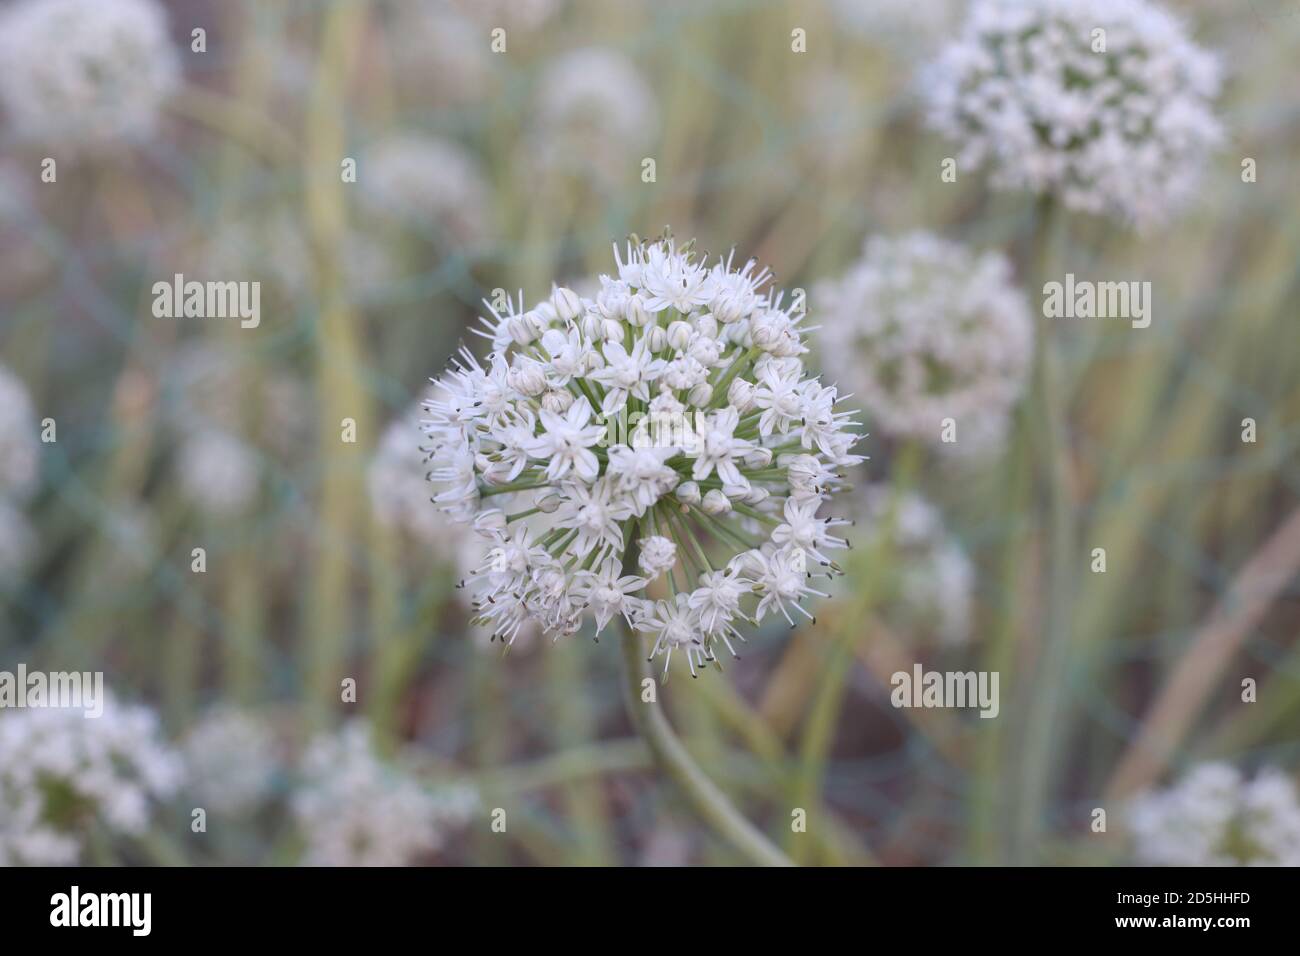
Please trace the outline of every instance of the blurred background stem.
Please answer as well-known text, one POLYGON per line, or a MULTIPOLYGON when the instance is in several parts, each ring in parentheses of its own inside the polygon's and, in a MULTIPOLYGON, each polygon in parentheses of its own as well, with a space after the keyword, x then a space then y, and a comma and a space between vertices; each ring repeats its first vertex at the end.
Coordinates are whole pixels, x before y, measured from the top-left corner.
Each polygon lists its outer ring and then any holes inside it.
MULTIPOLYGON (((1034 862, 1050 798, 1053 750, 1061 747, 1063 731, 1057 726, 1065 685, 1078 548, 1070 446, 1068 386, 1064 370, 1062 332, 1041 321, 1036 339, 1037 350, 1033 389, 1028 401, 1038 417, 1037 430, 1046 513, 1043 538, 1047 542, 1048 598, 1039 647, 1039 661, 1030 690, 1021 773, 1022 807, 1017 819, 1017 857, 1021 863, 1034 862)), ((1060 264, 1056 248, 1063 225, 1057 206, 1049 196, 1039 201, 1035 227, 1035 264, 1027 289, 1031 302, 1039 301, 1040 291, 1060 264)))

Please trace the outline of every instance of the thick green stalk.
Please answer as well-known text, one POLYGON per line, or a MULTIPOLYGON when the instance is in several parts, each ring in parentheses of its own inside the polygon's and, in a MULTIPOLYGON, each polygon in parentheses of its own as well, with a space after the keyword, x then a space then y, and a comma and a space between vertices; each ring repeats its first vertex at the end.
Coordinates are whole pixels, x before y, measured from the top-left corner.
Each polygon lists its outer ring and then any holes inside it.
MULTIPOLYGON (((1068 387, 1062 366, 1061 346, 1055 329, 1041 323, 1039 330, 1032 408, 1040 417, 1038 437, 1042 462, 1041 478, 1046 498, 1046 534, 1048 561, 1048 602, 1039 668, 1030 696, 1021 778, 1023 804, 1018 819, 1016 849, 1021 862, 1033 861, 1044 827, 1047 806, 1050 796, 1054 749, 1059 748, 1064 730, 1060 727, 1061 697, 1065 693, 1078 536, 1071 497, 1072 480, 1068 428, 1068 387)), ((1041 205, 1037 222, 1037 266, 1033 274, 1031 290, 1041 289, 1050 269, 1060 260, 1052 251, 1057 227, 1050 200, 1041 205)))
MULTIPOLYGON (((731 801, 700 768, 672 729, 658 702, 648 703, 642 701, 643 681, 649 677, 643 644, 639 634, 624 627, 622 643, 625 677, 624 695, 626 707, 634 727, 645 741, 658 766, 671 777, 687 801, 705 822, 747 859, 758 865, 787 866, 793 864, 770 840, 741 814, 731 801)), ((623 574, 635 574, 637 569, 638 548, 631 542, 625 553, 623 574)))

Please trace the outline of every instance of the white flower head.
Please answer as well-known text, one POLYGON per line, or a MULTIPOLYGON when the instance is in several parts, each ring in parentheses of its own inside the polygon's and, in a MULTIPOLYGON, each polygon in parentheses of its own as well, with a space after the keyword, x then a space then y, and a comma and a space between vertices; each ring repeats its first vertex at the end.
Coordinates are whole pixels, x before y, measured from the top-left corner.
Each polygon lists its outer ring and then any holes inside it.
POLYGON ((368 724, 359 720, 350 722, 340 732, 315 738, 302 759, 300 784, 293 797, 292 810, 307 844, 304 863, 317 866, 404 866, 441 848, 449 829, 465 824, 477 804, 477 795, 460 785, 434 790, 420 783, 403 761, 386 762, 373 750, 368 724))
POLYGON ((1300 865, 1300 806, 1294 781, 1277 769, 1265 769, 1248 781, 1236 768, 1224 763, 1203 763, 1191 769, 1180 782, 1165 790, 1145 792, 1132 799, 1124 818, 1139 862, 1145 865, 1167 866, 1300 865))
POLYGON ((1218 60, 1190 40, 1182 23, 1158 4, 1144 0, 973 0, 963 31, 928 69, 922 84, 933 126, 959 143, 958 168, 990 167, 994 186, 1052 195, 1070 209, 1113 216, 1145 228, 1162 223, 1194 196, 1209 154, 1224 138, 1211 107, 1221 85, 1218 60))
POLYGON ((389 136, 371 145, 362 156, 358 165, 359 196, 364 210, 386 221, 399 223, 431 238, 457 245, 472 245, 488 235, 491 205, 488 185, 475 160, 460 146, 438 137, 412 133, 389 136))
POLYGON ((156 714, 145 708, 124 704, 105 690, 102 714, 96 717, 79 708, 61 706, 0 711, 0 808, 0 865, 71 865, 79 861, 94 828, 113 836, 136 836, 148 829, 157 801, 173 796, 185 773, 180 758, 163 743, 156 714))
POLYGON ((654 94, 634 64, 624 54, 612 49, 590 47, 563 54, 547 67, 539 81, 533 133, 534 156, 544 167, 592 174, 604 182, 616 182, 640 173, 636 164, 654 138, 658 127, 658 110, 654 94))
POLYGON ((203 807, 221 814, 236 815, 253 811, 270 796, 277 768, 277 747, 274 733, 266 723, 251 713, 230 707, 220 707, 207 714, 186 736, 182 749, 186 767, 186 788, 203 807))
POLYGON ((1025 296, 1012 284, 1009 263, 999 254, 976 255, 960 245, 923 232, 892 239, 874 238, 866 243, 863 255, 840 279, 822 284, 813 293, 824 311, 819 331, 819 350, 829 378, 863 407, 872 425, 889 435, 923 440, 943 450, 968 450, 1001 432, 981 426, 1004 419, 1026 387, 1033 351, 1034 325, 1025 296), (945 442, 945 418, 955 423, 955 442, 945 442))
POLYGON ((179 449, 177 467, 179 484, 186 497, 204 512, 217 517, 230 517, 246 512, 257 495, 260 478, 260 462, 255 451, 242 441, 218 429, 203 429, 187 437, 179 449))
POLYGON ((751 261, 735 268, 734 255, 706 264, 692 248, 666 239, 615 246, 615 276, 602 276, 596 302, 571 289, 596 288, 596 283, 569 283, 529 310, 521 297, 483 319, 492 354, 483 362, 465 350, 436 385, 425 422, 436 501, 458 520, 477 524, 495 540, 465 584, 474 594, 475 619, 507 643, 530 622, 554 637, 575 633, 590 618, 598 632, 619 617, 639 628, 658 620, 657 653, 666 654, 690 627, 691 665, 716 661, 715 642, 727 646, 769 609, 787 612, 815 590, 808 580, 840 573, 830 554, 846 544, 821 509, 840 488, 843 469, 862 460, 851 450, 860 436, 835 387, 823 386, 803 367, 802 317, 787 313, 778 294, 761 289, 771 276, 751 261), (792 571, 795 581, 767 589, 759 580, 772 562, 792 571), (772 334, 752 337, 748 324, 761 315, 772 334), (729 397, 748 392, 754 407, 737 409, 729 397), (683 597, 659 605, 663 589, 683 597))
POLYGON ((0 102, 15 132, 22 140, 76 152, 94 153, 146 139, 153 133, 161 105, 177 84, 179 76, 178 58, 168 36, 165 9, 155 0, 21 0, 0 11, 0 102))
POLYGON ((898 492, 886 485, 869 485, 853 493, 853 512, 856 523, 866 529, 866 534, 880 536, 889 543, 890 572, 887 576, 889 590, 881 612, 887 621, 908 636, 919 640, 934 639, 945 645, 961 645, 970 639, 975 572, 965 551, 949 533, 936 507, 915 492, 898 492))

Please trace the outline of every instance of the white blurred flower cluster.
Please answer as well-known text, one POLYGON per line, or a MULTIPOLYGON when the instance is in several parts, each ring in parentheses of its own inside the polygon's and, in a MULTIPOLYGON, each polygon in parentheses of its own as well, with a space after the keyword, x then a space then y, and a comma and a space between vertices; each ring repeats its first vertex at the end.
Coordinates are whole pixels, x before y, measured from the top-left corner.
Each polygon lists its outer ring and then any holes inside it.
POLYGON ((532 160, 544 168, 594 176, 605 185, 634 181, 640 174, 640 163, 658 128, 658 109, 655 96, 632 61, 614 49, 591 47, 570 51, 551 62, 540 79, 534 114, 532 160))
POLYGON ((0 715, 0 865, 68 865, 77 863, 94 833, 102 836, 139 835, 148 828, 153 801, 171 796, 178 788, 184 771, 179 757, 162 741, 156 716, 146 708, 124 704, 106 693, 102 716, 88 719, 80 708, 37 708, 7 711, 0 715))
POLYGON ((1237 769, 1225 763, 1208 763, 1193 768, 1181 781, 1167 790, 1143 793, 1132 800, 1127 813, 1127 826, 1133 838, 1138 861, 1147 865, 1178 866, 1211 866, 1256 865, 1300 866, 1300 802, 1294 782, 1277 768, 1265 769, 1248 781, 1237 769))
POLYGON ((178 442, 175 464, 177 482, 185 497, 202 512, 213 517, 233 517, 247 512, 256 500, 262 480, 264 454, 288 458, 301 449, 310 431, 310 406, 302 384, 290 374, 260 375, 254 359, 213 341, 198 339, 180 346, 170 364, 166 399, 167 421, 178 442))
POLYGON ((927 233, 914 233, 896 238, 871 238, 862 255, 840 279, 820 284, 813 293, 821 311, 819 350, 827 376, 864 408, 870 426, 895 437, 918 439, 962 455, 978 454, 996 446, 1005 430, 1008 412, 1024 390, 1032 360, 1034 328, 1026 298, 1012 283, 1010 263, 998 253, 975 254, 961 245, 927 233), (940 445, 945 417, 956 422, 955 442, 940 445))
POLYGON ((927 70, 922 83, 932 125, 957 143, 959 170, 989 165, 995 187, 1051 194, 1071 209, 1114 216, 1143 228, 1161 223, 1193 196, 1209 153, 1222 139, 1222 130, 1211 109, 1221 84, 1218 60, 1191 42, 1181 22, 1157 4, 1136 0, 974 0, 962 32, 927 70))
POLYGON ((241 814, 254 809, 269 796, 277 770, 277 748, 274 734, 266 723, 254 715, 225 705, 206 715, 187 735, 182 746, 186 769, 186 787, 202 807, 223 814, 241 814))
POLYGON ((18 138, 73 152, 93 152, 147 138, 154 130, 160 107, 179 81, 178 59, 169 39, 164 7, 153 0, 20 0, 0 12, 0 102, 18 138))
POLYGON ((355 720, 335 734, 318 737, 309 747, 301 763, 302 781, 293 798, 292 809, 307 843, 303 864, 318 866, 397 866, 407 864, 440 848, 448 829, 465 824, 478 806, 477 792, 464 785, 451 785, 435 791, 424 787, 398 762, 385 762, 373 751, 368 724, 355 720))
POLYGON ((481 100, 487 95, 494 77, 487 31, 448 4, 437 2, 410 3, 397 0, 389 4, 388 35, 400 79, 408 83, 427 105, 458 105, 481 100))
POLYGON ((615 246, 616 274, 602 276, 594 300, 561 286, 532 310, 512 302, 483 319, 494 348, 484 364, 464 349, 427 404, 436 503, 491 542, 487 558, 469 577, 479 621, 508 643, 529 620, 556 637, 575 632, 589 616, 599 632, 617 616, 655 637, 654 655, 683 651, 691 669, 717 659, 713 651, 772 613, 791 618, 805 595, 821 595, 811 580, 839 572, 829 554, 847 543, 834 532, 844 522, 818 514, 840 484, 840 469, 862 461, 852 450, 859 436, 834 387, 824 386, 803 367, 802 315, 792 315, 753 261, 735 268, 734 255, 711 264, 670 239, 615 246), (667 601, 641 596, 660 577, 673 596, 667 601))
POLYGON ((39 442, 36 414, 26 387, 11 370, 0 364, 0 585, 19 574, 30 559, 36 544, 35 534, 22 508, 36 484, 39 468, 39 442))
POLYGON ((966 553, 947 531, 941 516, 931 503, 913 492, 898 493, 887 485, 869 485, 854 494, 854 520, 872 529, 869 533, 882 536, 890 543, 890 588, 882 613, 889 623, 911 637, 922 638, 932 636, 945 645, 959 645, 969 641, 974 570, 966 553))
POLYGON ((488 234, 491 212, 489 188, 474 158, 456 143, 426 134, 404 133, 385 137, 370 145, 359 161, 357 175, 362 207, 371 214, 385 221, 420 230, 457 247, 474 244, 488 234))

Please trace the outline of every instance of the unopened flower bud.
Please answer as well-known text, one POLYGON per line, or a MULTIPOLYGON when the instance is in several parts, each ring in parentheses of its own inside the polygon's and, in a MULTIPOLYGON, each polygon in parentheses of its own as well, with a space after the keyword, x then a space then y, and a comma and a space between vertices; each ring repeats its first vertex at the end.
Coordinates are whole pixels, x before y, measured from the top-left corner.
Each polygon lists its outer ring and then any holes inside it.
POLYGON ((561 498, 558 492, 553 489, 546 489, 538 493, 534 504, 542 513, 549 514, 554 513, 559 507, 561 503, 561 498))
POLYGON ((526 396, 533 397, 540 395, 548 387, 544 367, 538 362, 528 362, 524 364, 512 366, 507 373, 507 379, 508 383, 526 396))
POLYGON ((543 326, 535 312, 530 311, 509 318, 506 323, 507 330, 514 342, 521 346, 526 346, 537 340, 541 334, 543 326))
POLYGON ((713 488, 704 495, 701 507, 704 512, 713 516, 720 516, 731 512, 731 503, 728 497, 721 491, 713 488))
POLYGON ((655 353, 663 351, 667 345, 667 335, 665 331, 662 327, 656 326, 650 330, 648 337, 650 351, 655 353))
POLYGON ((667 332, 667 343, 673 348, 679 350, 685 349, 689 343, 692 332, 690 325, 683 321, 678 320, 669 324, 667 332))
POLYGON ((675 496, 682 503, 689 506, 699 505, 702 499, 702 495, 698 483, 691 481, 687 481, 679 484, 675 490, 675 496))
POLYGON ((711 339, 716 339, 718 335, 718 324, 716 319, 710 314, 703 314, 695 322, 695 327, 700 334, 706 336, 711 339))
POLYGON ((543 408, 555 414, 562 414, 567 411, 575 399, 573 393, 565 389, 550 389, 541 396, 541 404, 543 408))
POLYGON ((643 300, 639 294, 631 296, 626 305, 626 316, 628 323, 634 327, 640 328, 644 327, 652 321, 654 317, 645 307, 643 300))
POLYGON ((688 399, 691 404, 698 408, 706 408, 712 399, 713 393, 713 386, 706 382, 704 382, 692 387, 688 394, 688 399))
POLYGON ((605 319, 602 324, 601 338, 604 340, 622 344, 625 338, 625 329, 621 322, 609 319, 605 319))
POLYGON ((756 389, 755 384, 738 376, 729 385, 727 394, 728 402, 743 414, 753 406, 756 389))
POLYGON ((751 450, 743 458, 744 463, 748 468, 755 469, 760 469, 768 467, 771 463, 773 458, 773 454, 771 450, 767 448, 760 447, 751 450))
POLYGON ((572 321, 579 317, 583 311, 582 299, 572 289, 557 286, 552 293, 551 302, 560 320, 567 322, 572 321))

